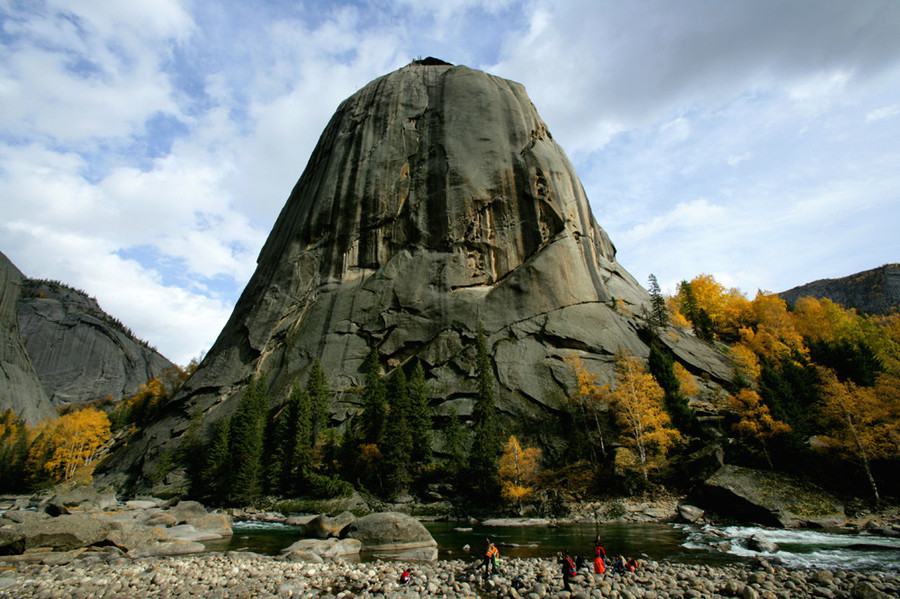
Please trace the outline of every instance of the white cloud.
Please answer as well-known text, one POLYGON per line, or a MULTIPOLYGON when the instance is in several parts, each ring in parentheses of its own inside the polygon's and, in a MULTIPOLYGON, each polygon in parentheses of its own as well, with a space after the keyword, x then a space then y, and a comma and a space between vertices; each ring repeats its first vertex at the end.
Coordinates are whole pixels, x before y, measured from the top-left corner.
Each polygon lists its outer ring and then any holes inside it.
POLYGON ((866 116, 866 122, 872 122, 894 117, 900 115, 900 104, 895 104, 883 107, 870 111, 866 116))

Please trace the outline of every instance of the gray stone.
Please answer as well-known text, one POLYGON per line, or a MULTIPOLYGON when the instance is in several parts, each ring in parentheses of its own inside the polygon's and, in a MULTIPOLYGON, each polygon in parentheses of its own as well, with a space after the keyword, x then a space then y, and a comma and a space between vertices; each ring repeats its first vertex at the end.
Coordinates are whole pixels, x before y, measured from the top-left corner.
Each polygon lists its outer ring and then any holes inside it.
POLYGON ((900 264, 893 263, 837 279, 821 279, 777 294, 783 299, 792 304, 802 297, 826 298, 847 308, 855 308, 863 313, 887 315, 900 306, 900 264))
POLYGON ((356 539, 344 539, 331 538, 327 539, 302 539, 282 550, 282 554, 289 554, 293 552, 300 552, 313 553, 323 557, 331 558, 349 555, 357 555, 363 546, 363 543, 356 539))
POLYGON ((324 514, 318 515, 303 526, 302 535, 306 537, 325 539, 331 537, 339 537, 342 529, 356 520, 356 516, 349 512, 344 512, 332 518, 324 514))
POLYGON ((17 555, 23 553, 25 549, 25 534, 13 527, 0 527, 0 555, 17 555))
POLYGON ((341 533, 341 537, 352 538, 361 541, 363 550, 370 551, 396 558, 424 561, 432 561, 437 559, 437 543, 421 523, 410 516, 395 512, 381 512, 362 517, 346 527, 341 533))
POLYGON ((109 396, 117 400, 133 394, 150 379, 161 376, 175 365, 146 343, 139 340, 125 327, 101 309, 96 300, 79 291, 55 282, 28 280, 17 310, 19 325, 26 349, 39 379, 53 405, 89 402, 109 396))
POLYGON ((815 523, 821 526, 842 526, 846 521, 843 505, 833 496, 817 486, 782 473, 725 465, 696 492, 694 499, 709 510, 741 520, 776 527, 797 527, 815 523))
POLYGON ((40 381, 23 343, 21 329, 17 315, 17 307, 25 277, 1 251, 0 253, 0 412, 10 409, 28 425, 34 425, 41 420, 51 420, 56 417, 56 413, 40 381))
POLYGON ((110 529, 109 524, 99 519, 84 515, 63 515, 58 517, 31 521, 17 525, 16 530, 24 535, 27 549, 39 547, 49 547, 60 551, 64 551, 92 545, 105 539, 110 529))
POLYGON ((773 553, 779 550, 777 544, 772 541, 761 534, 758 533, 751 536, 748 540, 747 544, 748 548, 754 551, 773 553))
POLYGON ((685 522, 692 523, 703 517, 704 513, 702 509, 692 505, 686 504, 682 504, 678 506, 678 514, 680 519, 685 522))
MULTIPOLYGON (((177 450, 175 436, 186 428, 188 415, 200 410, 210 422, 232 413, 252 375, 266 371, 271 403, 285 403, 292 387, 306 378, 315 359, 320 359, 336 397, 331 416, 339 424, 359 411, 363 363, 374 345, 388 371, 417 358, 423 363, 437 413, 446 413, 440 404, 448 400, 469 406, 476 395, 475 342, 479 323, 483 325, 498 386, 495 399, 501 418, 522 421, 555 418, 576 380, 564 357, 577 353, 603 383, 613 377, 613 356, 621 347, 644 359, 650 351, 638 334, 650 297, 617 260, 613 244, 594 218, 582 186, 564 151, 557 145, 520 84, 465 67, 412 64, 373 81, 341 104, 325 131, 259 255, 258 266, 217 341, 171 403, 176 407, 100 467, 111 482, 126 484, 133 475, 149 478, 156 455, 177 450)), ((730 361, 710 346, 674 328, 665 333, 677 357, 715 386, 732 378, 730 361)), ((468 420, 470 411, 459 409, 461 417, 468 420)))
POLYGON ((77 486, 67 492, 54 495, 45 503, 44 510, 51 515, 66 514, 81 509, 103 510, 118 504, 114 491, 102 493, 90 486, 77 486))

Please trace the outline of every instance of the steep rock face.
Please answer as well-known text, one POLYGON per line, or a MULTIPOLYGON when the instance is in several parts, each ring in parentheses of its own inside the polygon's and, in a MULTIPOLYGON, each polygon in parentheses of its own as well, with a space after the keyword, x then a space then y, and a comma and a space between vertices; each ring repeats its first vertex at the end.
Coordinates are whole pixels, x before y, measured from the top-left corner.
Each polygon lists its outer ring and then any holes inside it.
POLYGON ((32 425, 41 420, 54 418, 56 414, 37 376, 21 340, 16 311, 24 276, 4 254, 0 253, 0 412, 11 409, 28 424, 32 425))
MULTIPOLYGON (((185 430, 188 415, 199 409, 213 420, 231 412, 249 378, 264 371, 273 403, 284 401, 292 386, 304 383, 313 362, 319 356, 337 396, 332 416, 338 423, 360 407, 357 389, 365 379, 360 367, 373 346, 389 369, 418 357, 427 370, 434 407, 439 415, 453 402, 464 417, 469 413, 474 392, 474 341, 479 323, 484 325, 498 385, 497 407, 506 418, 543 418, 556 412, 575 380, 563 357, 575 352, 605 380, 611 379, 613 355, 621 347, 643 357, 649 352, 637 333, 649 295, 616 260, 614 246, 594 218, 579 179, 562 149, 556 144, 520 84, 464 67, 425 62, 408 66, 373 81, 343 103, 329 123, 260 254, 257 269, 212 350, 172 403, 167 417, 108 464, 116 471, 152 471, 148 463, 167 440, 185 430)), ((710 374, 713 382, 730 378, 730 367, 720 355, 692 337, 662 335, 678 356, 693 372, 710 374)))
POLYGON ((95 300, 78 291, 57 283, 48 281, 26 280, 23 293, 18 305, 20 332, 35 370, 47 394, 54 405, 89 402, 110 396, 117 400, 135 393, 142 384, 175 366, 159 353, 138 340, 123 326, 104 312, 95 300))
POLYGON ((808 296, 820 299, 826 298, 847 308, 854 308, 861 312, 876 315, 886 315, 900 308, 900 264, 893 263, 837 279, 821 279, 777 294, 788 303, 795 303, 799 298, 808 296))

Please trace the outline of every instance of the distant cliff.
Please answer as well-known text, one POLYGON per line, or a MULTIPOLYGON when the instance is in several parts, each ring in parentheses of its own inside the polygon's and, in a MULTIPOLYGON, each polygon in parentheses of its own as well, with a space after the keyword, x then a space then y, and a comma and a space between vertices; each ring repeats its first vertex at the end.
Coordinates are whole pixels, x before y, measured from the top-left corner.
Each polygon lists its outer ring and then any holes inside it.
POLYGON ((800 297, 810 296, 819 299, 826 298, 847 308, 854 308, 863 313, 874 315, 885 315, 900 308, 900 264, 893 263, 837 279, 824 279, 805 284, 777 294, 789 303, 795 303, 800 297))
POLYGON ((42 419, 54 418, 56 414, 38 379, 22 343, 16 316, 17 303, 20 295, 22 283, 25 279, 21 272, 12 264, 4 254, 0 253, 0 412, 11 409, 28 424, 34 424, 42 419))
POLYGON ((150 346, 136 338, 128 328, 102 310, 98 303, 84 293, 57 282, 25 279, 18 307, 19 329, 35 371, 52 403, 57 406, 72 403, 81 403, 111 397, 117 400, 135 393, 142 384, 175 366, 150 346))

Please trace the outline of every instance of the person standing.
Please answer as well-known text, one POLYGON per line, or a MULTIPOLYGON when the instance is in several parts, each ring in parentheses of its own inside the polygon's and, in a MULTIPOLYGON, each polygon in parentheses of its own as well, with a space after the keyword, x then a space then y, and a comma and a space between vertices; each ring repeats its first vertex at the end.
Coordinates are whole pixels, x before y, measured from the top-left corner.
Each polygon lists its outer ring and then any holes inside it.
POLYGON ((567 551, 564 551, 557 554, 557 560, 561 567, 562 571, 563 585, 565 590, 571 592, 572 590, 570 582, 571 578, 576 575, 576 570, 575 565, 567 551))
POLYGON ((607 555, 602 543, 600 535, 596 536, 595 544, 594 573, 601 574, 606 572, 606 565, 605 563, 607 555))
POLYGON ((484 580, 487 580, 489 567, 492 574, 497 572, 497 562, 499 559, 499 551, 493 542, 488 541, 488 546, 485 553, 482 564, 484 568, 484 580))

